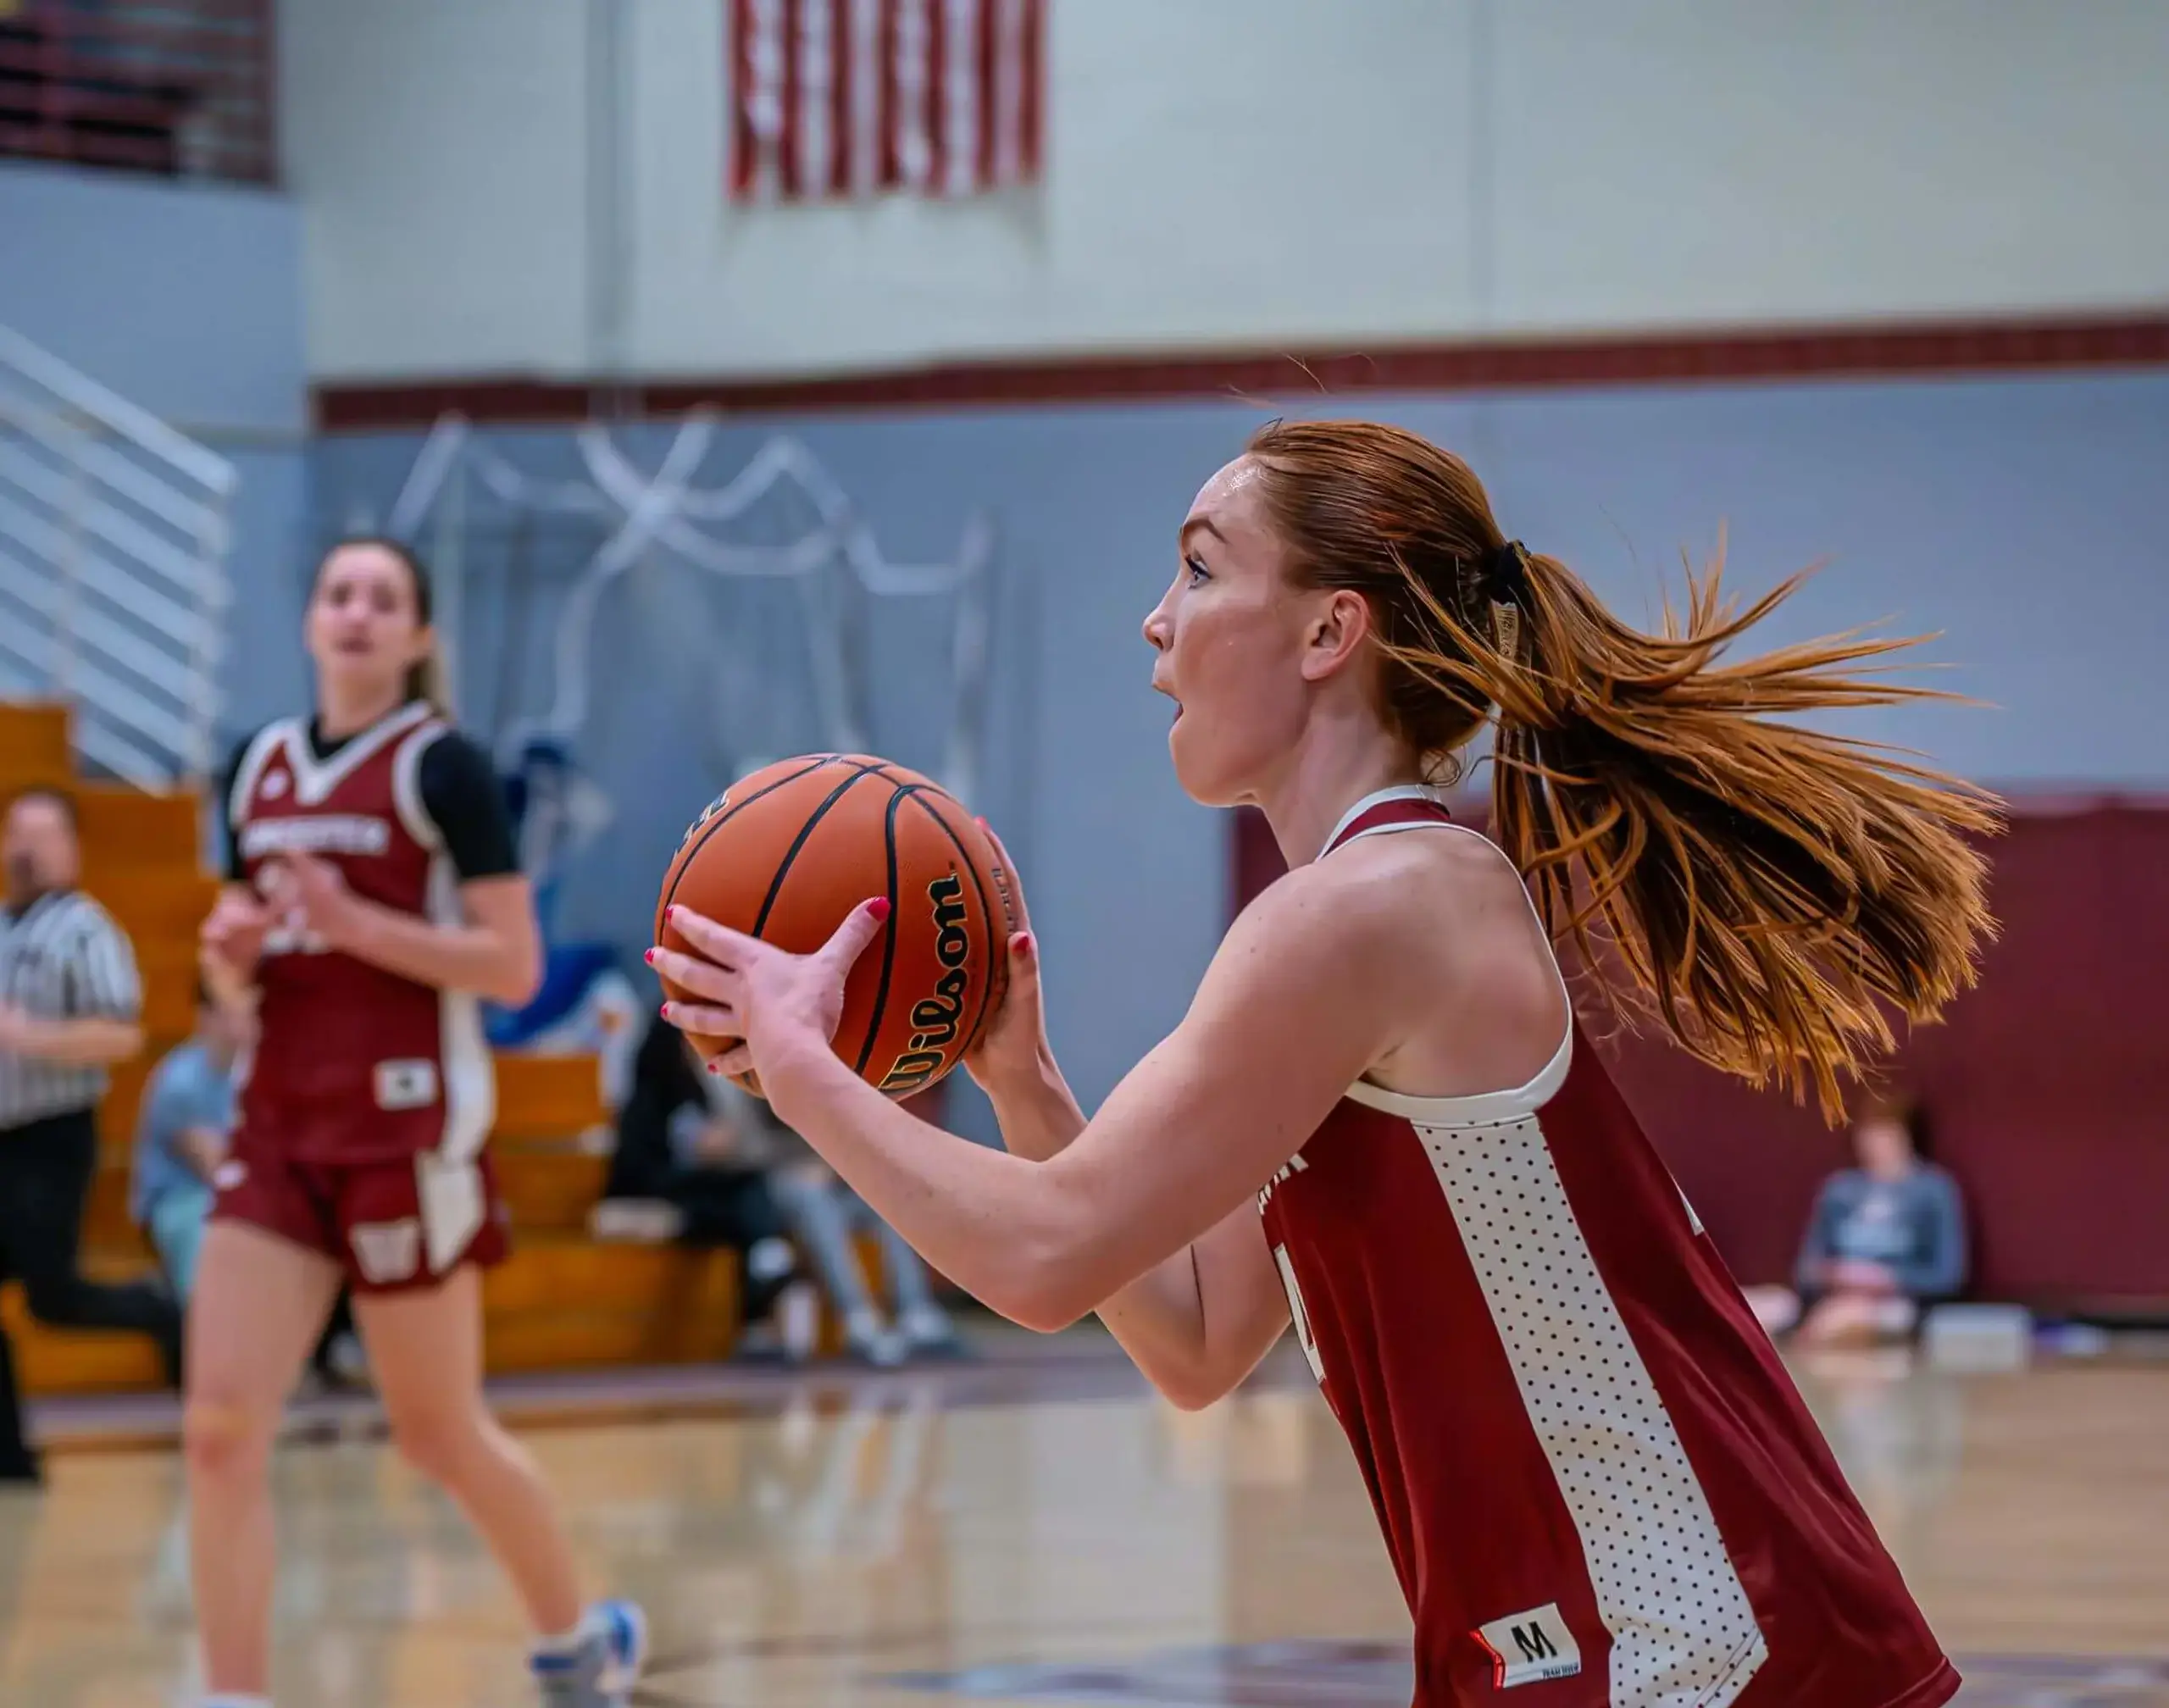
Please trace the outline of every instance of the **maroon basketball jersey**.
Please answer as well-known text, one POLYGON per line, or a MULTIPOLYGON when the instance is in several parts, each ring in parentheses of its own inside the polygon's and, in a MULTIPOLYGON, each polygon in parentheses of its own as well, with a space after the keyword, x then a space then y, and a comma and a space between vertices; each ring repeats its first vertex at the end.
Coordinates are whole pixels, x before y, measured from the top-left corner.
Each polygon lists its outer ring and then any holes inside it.
MULTIPOLYGON (((1260 1196, 1264 1226, 1304 1350, 1357 1456, 1414 1619, 1418 1705, 1501 1701, 1536 1708, 1922 1708, 1947 1700, 1959 1683, 1778 1359, 1687 1202, 1592 1052, 1576 1049, 1572 1026, 1551 1062, 1529 1085, 1484 1095, 1423 1100, 1359 1083, 1260 1196)), ((1328 841, 1435 826, 1463 835, 1425 790, 1404 788, 1360 801, 1328 841)))
MULTIPOLYGON (((327 948, 297 918, 275 920, 260 963, 260 1033, 241 1095, 243 1127, 301 1160, 355 1164, 429 1151, 460 1161, 478 1152, 494 1118, 494 1075, 474 996, 440 990, 327 948)), ((247 747, 235 776, 230 807, 233 836, 248 881, 267 899, 275 899, 278 857, 309 853, 336 867, 354 894, 388 908, 448 923, 460 918, 457 879, 424 805, 419 779, 422 754, 448 727, 424 703, 405 705, 320 760, 313 751, 305 719, 287 720, 265 728, 247 747)))

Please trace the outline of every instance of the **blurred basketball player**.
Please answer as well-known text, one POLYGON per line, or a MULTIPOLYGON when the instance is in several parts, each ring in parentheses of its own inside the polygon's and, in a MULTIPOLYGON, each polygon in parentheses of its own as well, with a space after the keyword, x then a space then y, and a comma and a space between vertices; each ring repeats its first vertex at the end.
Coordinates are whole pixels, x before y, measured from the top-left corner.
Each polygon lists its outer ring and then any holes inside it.
POLYGON ((1982 863, 1957 835, 1994 822, 1989 802, 1856 746, 1761 716, 1896 700, 1906 691, 1841 674, 1897 643, 1839 639, 1728 664, 1717 654, 1786 590, 1733 617, 1705 580, 1681 629, 1654 638, 1623 625, 1565 566, 1506 539, 1471 471, 1430 443, 1389 426, 1276 424, 1204 487, 1184 524, 1175 581, 1146 621, 1179 781, 1201 802, 1261 807, 1292 868, 1229 930, 1184 1022, 1084 1120, 1044 1040, 1031 939, 1012 939, 1010 998, 972 1068, 995 1101, 1011 1156, 951 1140, 889 1104, 829 1049, 845 971, 875 932, 876 909, 858 909, 819 954, 795 957, 681 913, 674 921, 703 955, 652 957, 691 997, 673 1012, 690 1030, 746 1040, 719 1067, 754 1067, 778 1112, 938 1268, 1020 1323, 1051 1330, 1096 1307, 1143 1370, 1179 1405, 1201 1406, 1234 1387, 1290 1322, 1356 1454, 1414 1618, 1418 1704, 1475 1704, 1521 1689, 1551 1708, 1931 1708, 1959 1689, 1950 1666, 1698 1221, 1576 1029, 1551 940, 1642 990, 1685 1047, 1723 1068, 1838 1098, 1839 1079, 1887 1039, 1878 1002, 1925 1018, 1968 982, 1984 918, 1982 863), (1493 842, 1452 826, 1432 791, 1487 723, 1496 732, 1493 842))
POLYGON ((538 980, 540 955, 528 884, 517 868, 503 799, 485 754, 450 729, 436 702, 430 585, 421 565, 397 543, 361 539, 336 545, 319 565, 305 622, 318 680, 315 716, 270 724, 242 746, 227 785, 230 880, 203 929, 205 951, 257 979, 261 1026, 190 1302, 186 1422, 193 1578, 211 1704, 265 1702, 274 1559, 267 1461, 283 1402, 345 1278, 395 1439, 408 1461, 452 1493, 512 1578, 539 1636, 530 1664, 552 1708, 596 1708, 623 1700, 646 1641, 638 1610, 612 1601, 583 1611, 571 1552, 535 1465, 489 1416, 482 1398, 480 1268, 503 1256, 507 1231, 484 1145, 495 1114, 492 1066, 481 1033, 477 1000, 524 1001, 538 980))

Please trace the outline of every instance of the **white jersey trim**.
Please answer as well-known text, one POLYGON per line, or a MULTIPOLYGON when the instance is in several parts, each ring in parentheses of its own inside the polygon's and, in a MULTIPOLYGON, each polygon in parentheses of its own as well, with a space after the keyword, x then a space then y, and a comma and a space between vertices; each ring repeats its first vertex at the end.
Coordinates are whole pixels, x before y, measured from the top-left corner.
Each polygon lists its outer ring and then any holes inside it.
POLYGON ((1507 1125, 1446 1128, 1415 1123, 1512 1367, 1527 1417, 1575 1528, 1599 1616, 1611 1637, 1608 1701, 1621 1708, 1723 1708, 1742 1693, 1767 1656, 1767 1643, 1710 1506, 1650 1374, 1614 1302, 1563 1186, 1540 1122, 1533 1116, 1507 1125))
POLYGON ((298 773, 298 754, 305 746, 301 721, 290 718, 275 721, 258 731, 250 742, 237 766, 227 802, 227 816, 234 837, 238 840, 263 773, 274 756, 283 750, 288 756, 289 768, 298 773))
MULTIPOLYGON (((494 1065, 482 1021, 480 1001, 472 992, 445 989, 437 991, 445 1115, 444 1130, 435 1154, 445 1162, 468 1162, 480 1153, 493 1128, 496 1112, 494 1065)), ((430 862, 426 916, 431 923, 443 926, 461 923, 464 917, 458 883, 449 855, 440 850, 430 862)))
POLYGON ((288 745, 289 757, 295 774, 295 797, 300 806, 319 806, 345 778, 386 745, 438 715, 427 702, 415 700, 395 710, 369 728, 355 735, 327 759, 318 760, 308 739, 306 724, 298 721, 292 726, 297 732, 288 745))
POLYGON ((449 730, 449 725, 434 718, 416 726, 411 739, 407 740, 393 757, 392 790, 396 812, 408 835, 423 848, 435 853, 443 850, 442 832, 428 811, 420 786, 420 767, 428 750, 449 730))
MULTIPOLYGON (((1547 946, 1546 952, 1568 1014, 1566 1032, 1549 1062, 1523 1085, 1484 1093, 1445 1097, 1428 1097, 1396 1092, 1362 1079, 1351 1085, 1345 1095, 1353 1101, 1418 1123, 1445 1128, 1485 1126, 1522 1120, 1534 1114, 1559 1093, 1571 1068, 1574 1035, 1573 1002, 1561 970, 1547 946)), ((1351 824, 1366 812, 1380 805, 1406 799, 1445 806, 1442 792, 1423 785, 1400 785, 1367 796, 1346 811, 1326 841, 1329 853, 1351 824)), ((1348 838, 1350 843, 1368 837, 1414 830, 1439 829, 1473 837, 1503 861, 1507 857, 1496 844, 1468 827, 1441 820, 1419 820, 1371 826, 1348 838)), ((1532 917, 1542 923, 1523 887, 1532 917)))

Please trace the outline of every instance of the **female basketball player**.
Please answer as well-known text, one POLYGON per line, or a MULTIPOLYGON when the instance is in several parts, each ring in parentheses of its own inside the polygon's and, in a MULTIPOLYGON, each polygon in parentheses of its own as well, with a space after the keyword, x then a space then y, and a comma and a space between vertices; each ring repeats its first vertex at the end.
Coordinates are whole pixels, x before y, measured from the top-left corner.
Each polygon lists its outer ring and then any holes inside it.
POLYGON ((1234 1387, 1290 1321, 1357 1454, 1414 1616, 1418 1704, 1473 1703, 1531 1683, 1556 1708, 1928 1708, 1958 1689, 1950 1667, 1689 1206, 1575 1030, 1550 939, 1597 931, 1686 1047, 1726 1068, 1836 1095, 1838 1079, 1886 1036, 1878 1002, 1925 1018, 1971 979, 1971 949, 1985 926, 1981 864, 1955 832, 1989 826, 1987 803, 1839 740, 1759 716, 1894 700, 1904 691, 1832 674, 1898 643, 1839 639, 1728 664, 1717 654, 1786 591, 1734 617, 1703 581, 1681 631, 1652 638, 1622 625, 1562 564, 1506 541, 1469 469, 1417 437, 1383 425, 1273 425, 1204 487, 1181 530, 1181 567, 1146 625, 1158 689, 1174 697, 1173 764, 1195 799, 1262 808, 1291 867, 1231 928, 1184 1021, 1085 1121, 1043 1040, 1029 936, 1012 940, 1012 995, 974 1065, 1015 1155, 957 1142, 898 1110, 832 1054, 843 976, 886 910, 868 903, 815 956, 792 957, 678 911, 700 957, 655 951, 687 1030, 746 1040, 720 1066, 755 1068, 778 1112, 938 1268, 1015 1320, 1051 1330, 1096 1307, 1145 1372, 1178 1404, 1200 1406, 1234 1387), (1430 791, 1487 721, 1495 729, 1495 845, 1451 827, 1430 791))
POLYGON ((493 1084, 476 999, 524 1001, 541 973, 536 929, 496 777, 485 754, 450 729, 436 704, 430 585, 420 563, 396 542, 354 539, 335 546, 319 565, 304 625, 318 679, 315 716, 270 724, 242 746, 228 783, 229 882, 203 931, 206 951, 257 979, 261 1029, 189 1306, 186 1439, 194 1587, 212 1705, 264 1703, 275 1561, 267 1460, 286 1393, 345 1279, 395 1439, 409 1461, 454 1494, 512 1578, 538 1633, 533 1671, 552 1708, 602 1708, 630 1688, 645 1639, 638 1610, 613 1601, 583 1612, 572 1555, 535 1465, 489 1416, 482 1400, 480 1267, 504 1255, 503 1214, 482 1147, 493 1118, 493 1084))

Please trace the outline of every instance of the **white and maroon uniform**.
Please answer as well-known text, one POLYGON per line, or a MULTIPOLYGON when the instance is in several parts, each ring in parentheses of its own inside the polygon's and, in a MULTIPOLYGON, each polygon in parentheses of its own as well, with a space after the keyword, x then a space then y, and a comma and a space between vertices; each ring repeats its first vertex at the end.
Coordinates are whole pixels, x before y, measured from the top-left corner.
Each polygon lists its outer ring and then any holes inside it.
MULTIPOLYGON (((260 962, 260 1035, 247 1073, 232 1156, 219 1172, 217 1215, 255 1224, 341 1260, 356 1287, 373 1291, 433 1284, 463 1262, 492 1262, 505 1252, 504 1220, 483 1148, 495 1117, 494 1073, 474 996, 433 988, 323 946, 297 918, 275 923, 260 962)), ((458 877, 423 798, 422 760, 449 729, 426 704, 411 703, 320 757, 304 719, 271 724, 249 743, 235 769, 228 806, 236 874, 275 903, 278 857, 308 853, 336 866, 353 894, 386 907, 445 923, 459 920, 458 877)))
MULTIPOLYGON (((1695 1215, 1591 1051, 1575 1049, 1572 1026, 1552 1062, 1526 1087, 1478 1096, 1423 1100, 1359 1083, 1261 1195, 1263 1225, 1305 1352, 1357 1456, 1414 1619, 1417 1708, 1493 1702, 1537 1708, 1928 1708, 1951 1697, 1960 1683, 1695 1215)), ((1437 827, 1466 835, 1424 790, 1404 788, 1360 801, 1328 841, 1328 851, 1360 836, 1437 827)))

